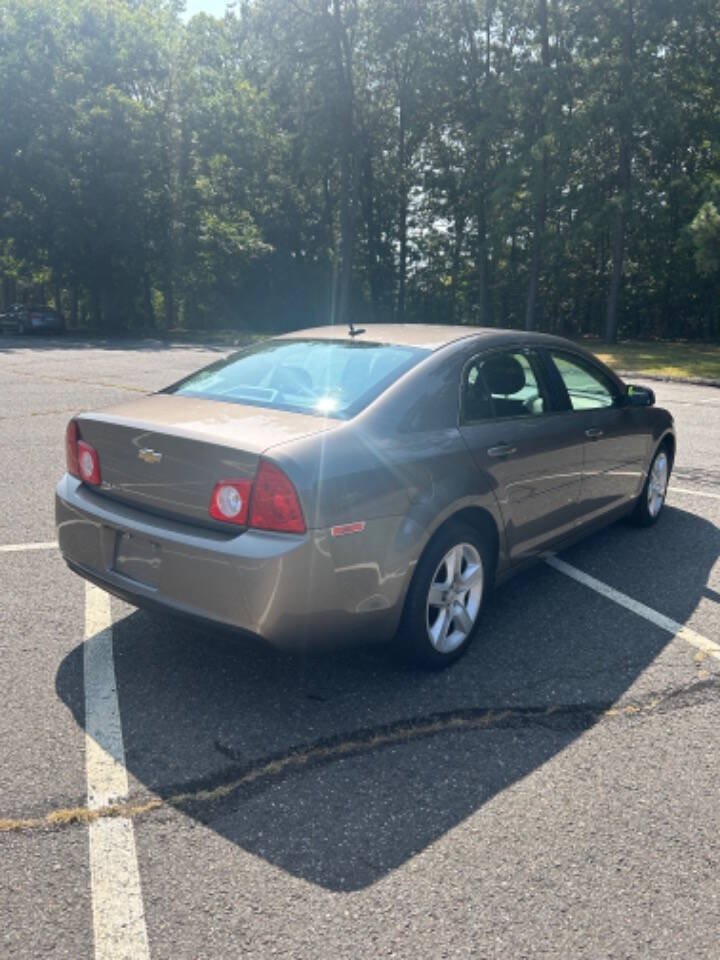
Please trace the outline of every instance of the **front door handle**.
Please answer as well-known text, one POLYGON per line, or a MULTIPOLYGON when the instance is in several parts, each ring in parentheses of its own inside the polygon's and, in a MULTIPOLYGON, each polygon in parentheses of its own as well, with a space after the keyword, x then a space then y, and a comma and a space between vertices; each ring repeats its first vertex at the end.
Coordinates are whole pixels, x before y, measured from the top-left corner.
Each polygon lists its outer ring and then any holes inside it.
POLYGON ((603 430, 596 428, 590 428, 584 431, 587 438, 593 439, 597 439, 603 435, 603 430))
POLYGON ((491 457, 503 457, 512 455, 516 452, 516 448, 511 445, 506 443, 503 443, 496 446, 491 447, 487 449, 487 454, 491 457))

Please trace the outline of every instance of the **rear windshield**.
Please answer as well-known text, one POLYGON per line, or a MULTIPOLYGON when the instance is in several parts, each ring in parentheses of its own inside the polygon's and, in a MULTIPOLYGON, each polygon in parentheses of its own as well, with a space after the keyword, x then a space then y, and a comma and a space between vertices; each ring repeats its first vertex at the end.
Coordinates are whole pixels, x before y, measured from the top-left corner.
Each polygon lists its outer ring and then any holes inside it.
POLYGON ((427 349, 396 345, 348 341, 283 339, 269 340, 246 349, 212 365, 169 387, 164 392, 346 419, 358 413, 394 381, 430 353, 427 349))

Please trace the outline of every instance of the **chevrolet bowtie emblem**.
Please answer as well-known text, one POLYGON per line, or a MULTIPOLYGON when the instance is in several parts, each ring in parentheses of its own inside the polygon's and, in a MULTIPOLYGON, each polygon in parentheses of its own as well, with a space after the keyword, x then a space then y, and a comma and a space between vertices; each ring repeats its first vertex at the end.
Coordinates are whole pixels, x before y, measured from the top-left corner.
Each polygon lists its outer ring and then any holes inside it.
POLYGON ((141 448, 137 456, 146 463, 153 464, 160 462, 162 459, 162 453, 157 452, 150 448, 141 448))

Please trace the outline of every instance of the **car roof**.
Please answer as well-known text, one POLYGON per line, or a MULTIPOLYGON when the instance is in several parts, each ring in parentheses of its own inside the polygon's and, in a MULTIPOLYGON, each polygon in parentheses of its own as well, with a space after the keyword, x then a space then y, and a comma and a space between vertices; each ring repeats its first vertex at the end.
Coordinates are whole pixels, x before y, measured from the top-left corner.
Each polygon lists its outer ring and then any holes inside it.
MULTIPOLYGON (((357 332, 353 339, 357 342, 380 343, 421 347, 428 349, 435 349, 464 338, 485 334, 497 333, 499 331, 489 328, 454 325, 366 323, 355 326, 357 332)), ((348 325, 338 324, 298 330, 281 335, 281 338, 304 339, 349 339, 348 325)))
MULTIPOLYGON (((416 347, 435 350, 464 339, 473 338, 487 338, 489 346, 535 343, 578 348, 576 344, 551 335, 511 329, 465 325, 392 324, 369 323, 356 326, 357 333, 353 338, 356 342, 381 343, 416 347)), ((277 339, 314 339, 345 340, 350 338, 348 328, 345 323, 298 330, 277 336, 277 339)))

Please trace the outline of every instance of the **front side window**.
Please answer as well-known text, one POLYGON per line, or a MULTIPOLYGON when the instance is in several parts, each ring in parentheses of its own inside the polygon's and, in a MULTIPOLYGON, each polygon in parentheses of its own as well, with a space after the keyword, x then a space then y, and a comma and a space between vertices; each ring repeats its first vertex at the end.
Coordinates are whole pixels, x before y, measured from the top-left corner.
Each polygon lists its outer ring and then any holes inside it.
POLYGON ((534 416, 545 413, 548 408, 547 400, 539 381, 531 355, 516 351, 500 351, 478 357, 466 368, 462 394, 463 421, 470 422, 494 418, 534 416))
POLYGON ((163 392, 345 419, 356 414, 408 370, 430 354, 428 349, 390 344, 357 342, 346 340, 277 339, 265 341, 215 363, 168 388, 163 392))
POLYGON ((577 358, 560 353, 551 352, 551 359, 563 382, 569 399, 572 410, 587 410, 611 407, 615 401, 615 394, 610 383, 601 371, 592 369, 590 365, 577 358))

